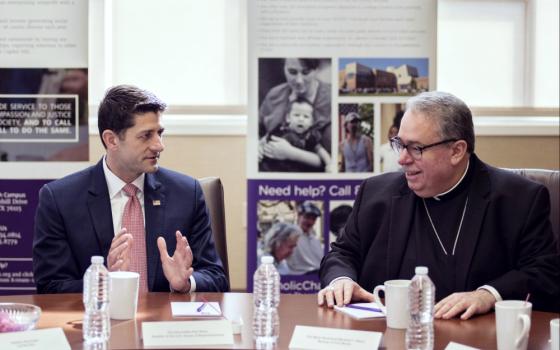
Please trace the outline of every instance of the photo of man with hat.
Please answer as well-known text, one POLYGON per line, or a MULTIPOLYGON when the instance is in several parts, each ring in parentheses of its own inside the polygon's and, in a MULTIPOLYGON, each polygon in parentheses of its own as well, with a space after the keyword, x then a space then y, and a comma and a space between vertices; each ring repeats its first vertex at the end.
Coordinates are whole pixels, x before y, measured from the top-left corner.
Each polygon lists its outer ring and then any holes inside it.
POLYGON ((355 112, 349 112, 344 117, 344 139, 340 142, 339 147, 340 158, 339 169, 340 172, 369 172, 373 171, 373 143, 370 137, 367 136, 362 133, 361 120, 360 115, 355 112))
POLYGON ((297 210, 298 214, 297 219, 297 224, 301 229, 303 233, 298 240, 297 245, 291 255, 287 260, 288 266, 293 273, 297 275, 317 272, 324 254, 323 244, 318 238, 314 228, 317 218, 321 216, 321 211, 316 204, 311 201, 305 201, 298 205, 297 210))

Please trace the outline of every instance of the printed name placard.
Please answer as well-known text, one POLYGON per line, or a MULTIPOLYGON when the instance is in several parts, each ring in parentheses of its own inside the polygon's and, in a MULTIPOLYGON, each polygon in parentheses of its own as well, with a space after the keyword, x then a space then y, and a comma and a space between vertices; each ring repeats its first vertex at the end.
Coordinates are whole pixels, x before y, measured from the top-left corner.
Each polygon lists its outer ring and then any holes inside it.
POLYGON ((71 350, 70 346, 62 329, 63 328, 51 328, 47 329, 41 329, 22 332, 0 333, 0 342, 2 350, 41 350, 47 348, 65 350, 71 350))
POLYGON ((295 349, 316 350, 369 350, 378 348, 382 337, 382 333, 365 331, 349 330, 344 330, 332 328, 301 326, 297 325, 295 329, 290 342, 289 348, 295 350, 295 349))
POLYGON ((476 348, 464 345, 459 343, 452 342, 451 341, 445 349, 446 350, 478 350, 478 348, 476 348))
POLYGON ((142 326, 143 340, 145 348, 157 348, 161 347, 176 348, 193 346, 226 345, 233 345, 233 339, 231 323, 227 320, 214 320, 210 321, 181 321, 159 322, 143 322, 142 326))

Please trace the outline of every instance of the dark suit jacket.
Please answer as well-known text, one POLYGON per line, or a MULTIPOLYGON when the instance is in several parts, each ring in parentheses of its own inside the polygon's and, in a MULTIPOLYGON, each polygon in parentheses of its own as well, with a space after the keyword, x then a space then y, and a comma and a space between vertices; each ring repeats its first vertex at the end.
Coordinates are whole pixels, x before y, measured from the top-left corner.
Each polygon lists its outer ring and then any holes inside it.
MULTIPOLYGON (((470 162, 475 162, 473 179, 469 192, 469 205, 465 214, 464 223, 456 253, 457 264, 456 285, 462 286, 462 291, 471 291, 483 285, 491 285, 500 293, 503 299, 524 299, 530 291, 535 309, 560 310, 560 256, 555 246, 549 218, 550 208, 549 194, 545 187, 509 172, 486 165, 473 155, 470 162)), ((408 188, 404 173, 389 173, 366 179, 362 185, 344 232, 336 243, 332 243, 332 250, 322 260, 320 272, 321 283, 324 287, 337 277, 348 276, 371 292, 375 286, 398 277, 411 231, 416 195, 408 188)))
MULTIPOLYGON (((35 221, 35 230, 33 244, 33 265, 35 282, 39 293, 81 292, 83 287, 82 280, 83 275, 90 264, 91 255, 103 255, 106 261, 111 242, 114 237, 110 199, 101 161, 95 165, 84 170, 47 184, 40 190, 38 206, 35 221)), ((179 230, 187 238, 193 253, 194 276, 197 291, 227 291, 229 287, 221 263, 214 246, 208 214, 202 190, 198 181, 190 177, 165 169, 161 168, 156 172, 145 176, 144 190, 148 285, 149 291, 170 291, 170 286, 163 273, 159 251, 155 240, 162 235, 166 241, 169 254, 173 255, 176 245, 175 231, 179 230), (154 205, 154 201, 159 201, 160 205, 154 205)))

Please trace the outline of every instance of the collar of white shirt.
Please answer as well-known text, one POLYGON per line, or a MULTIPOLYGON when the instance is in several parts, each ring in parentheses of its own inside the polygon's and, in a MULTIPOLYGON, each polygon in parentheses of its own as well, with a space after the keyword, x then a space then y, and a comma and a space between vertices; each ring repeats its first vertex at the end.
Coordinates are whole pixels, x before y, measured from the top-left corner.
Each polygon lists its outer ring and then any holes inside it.
MULTIPOLYGON (((103 167, 104 173, 108 188, 109 196, 110 199, 114 198, 122 189, 127 184, 110 170, 106 163, 106 155, 103 158, 103 167)), ((143 193, 144 191, 144 181, 145 175, 143 172, 140 176, 135 179, 132 183, 143 193)))

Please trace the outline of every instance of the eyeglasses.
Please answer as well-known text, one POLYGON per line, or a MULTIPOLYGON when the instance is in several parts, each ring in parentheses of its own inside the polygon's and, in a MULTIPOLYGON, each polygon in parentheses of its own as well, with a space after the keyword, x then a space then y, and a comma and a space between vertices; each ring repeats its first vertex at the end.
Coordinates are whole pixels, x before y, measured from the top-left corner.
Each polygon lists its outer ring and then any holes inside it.
POLYGON ((394 137, 390 139, 390 143, 391 147, 396 153, 400 154, 405 148, 413 159, 418 160, 422 159, 422 154, 426 149, 430 148, 447 143, 452 142, 458 141, 458 139, 448 139, 438 142, 423 146, 404 144, 399 137, 394 137))

